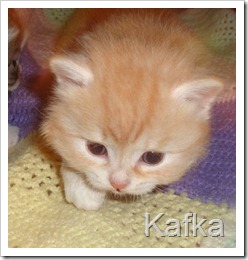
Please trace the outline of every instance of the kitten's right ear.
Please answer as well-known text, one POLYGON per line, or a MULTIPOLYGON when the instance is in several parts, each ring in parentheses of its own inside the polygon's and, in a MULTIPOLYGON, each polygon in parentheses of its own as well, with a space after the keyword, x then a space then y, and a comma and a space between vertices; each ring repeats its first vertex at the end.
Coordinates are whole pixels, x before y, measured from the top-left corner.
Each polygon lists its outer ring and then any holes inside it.
POLYGON ((74 57, 68 56, 57 56, 53 58, 52 58, 50 62, 50 66, 52 71, 56 76, 57 82, 61 84, 71 84, 79 86, 86 86, 93 81, 93 74, 84 61, 80 62, 74 57))

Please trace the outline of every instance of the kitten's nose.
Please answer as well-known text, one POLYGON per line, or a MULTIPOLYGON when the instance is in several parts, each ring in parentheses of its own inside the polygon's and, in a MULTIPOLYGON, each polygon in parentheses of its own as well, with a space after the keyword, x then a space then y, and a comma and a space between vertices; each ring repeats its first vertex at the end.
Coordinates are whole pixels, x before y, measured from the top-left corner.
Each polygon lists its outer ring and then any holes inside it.
POLYGON ((110 178, 110 182, 114 189, 118 192, 120 192, 120 191, 128 186, 130 182, 129 180, 122 181, 112 180, 110 178))

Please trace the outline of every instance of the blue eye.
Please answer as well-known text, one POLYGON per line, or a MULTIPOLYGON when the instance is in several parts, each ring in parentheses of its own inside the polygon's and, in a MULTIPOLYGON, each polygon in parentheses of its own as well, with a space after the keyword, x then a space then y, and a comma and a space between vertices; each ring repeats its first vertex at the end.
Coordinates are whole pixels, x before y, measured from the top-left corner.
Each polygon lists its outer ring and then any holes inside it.
POLYGON ((105 146, 101 144, 92 142, 88 142, 87 145, 88 150, 93 154, 99 156, 107 155, 108 154, 107 150, 105 146))
POLYGON ((161 162, 164 157, 164 153, 155 152, 151 151, 147 151, 149 152, 145 152, 141 157, 141 160, 147 164, 151 165, 155 165, 161 162))

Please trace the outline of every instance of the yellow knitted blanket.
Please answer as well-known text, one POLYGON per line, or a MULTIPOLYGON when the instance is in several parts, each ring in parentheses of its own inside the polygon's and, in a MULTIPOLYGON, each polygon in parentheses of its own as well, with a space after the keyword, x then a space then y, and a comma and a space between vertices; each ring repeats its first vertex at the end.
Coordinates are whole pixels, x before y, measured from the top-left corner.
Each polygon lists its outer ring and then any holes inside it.
POLYGON ((36 135, 32 135, 18 144, 14 151, 9 154, 9 204, 8 208, 9 218, 9 247, 14 248, 69 248, 93 248, 97 247, 108 248, 144 248, 189 247, 235 247, 235 211, 230 209, 225 205, 218 206, 211 203, 203 203, 198 200, 190 199, 183 195, 179 196, 170 192, 166 193, 148 194, 133 201, 123 201, 112 199, 107 200, 100 210, 93 212, 79 210, 65 201, 61 180, 58 174, 59 162, 41 149, 36 135), (203 236, 199 230, 196 237, 193 236, 192 223, 189 224, 189 234, 185 233, 185 227, 182 221, 186 214, 191 212, 197 214, 197 223, 202 219, 208 220, 201 226, 207 236, 203 236), (208 235, 209 223, 211 219, 221 219, 224 224, 224 237, 212 237, 208 235), (181 236, 169 236, 165 234, 166 220, 177 219, 180 223, 181 236), (145 236, 145 229, 159 213, 165 213, 155 224, 163 234, 163 237, 152 225, 149 229, 149 236, 145 236), (145 213, 150 213, 150 220, 145 224, 145 213))

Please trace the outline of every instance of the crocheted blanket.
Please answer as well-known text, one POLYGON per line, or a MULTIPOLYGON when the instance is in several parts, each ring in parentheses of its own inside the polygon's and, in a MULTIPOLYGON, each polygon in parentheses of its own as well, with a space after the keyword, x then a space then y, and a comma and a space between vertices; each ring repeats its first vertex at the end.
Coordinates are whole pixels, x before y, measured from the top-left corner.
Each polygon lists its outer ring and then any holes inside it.
MULTIPOLYGON (((33 78, 39 74, 40 68, 34 59, 29 45, 24 50, 21 57, 22 75, 20 87, 9 96, 9 123, 20 128, 20 141, 16 148, 9 154, 9 247, 235 247, 235 242, 236 160, 236 103, 233 89, 233 85, 227 86, 227 90, 213 108, 212 113, 212 135, 207 155, 178 182, 163 188, 164 193, 150 194, 131 202, 127 201, 107 200, 103 208, 96 212, 88 212, 76 209, 73 205, 67 204, 64 198, 63 188, 59 174, 59 160, 43 149, 39 143, 37 134, 30 133, 36 131, 41 118, 39 108, 43 103, 28 87, 33 78), (212 219, 220 219, 224 224, 224 236, 213 237, 208 234, 212 219), (199 228, 196 237, 193 224, 189 225, 189 235, 183 219, 192 213, 191 219, 196 216, 198 224, 202 219, 207 219, 201 227, 206 236, 204 236, 199 228), (166 221, 175 219, 180 222, 180 232, 170 236, 164 232, 166 228, 166 221), (148 228, 148 223, 160 213, 164 213, 156 223, 163 235, 152 225, 148 228)), ((54 22, 62 17, 68 17, 63 9, 52 10, 46 9, 41 19, 54 22)), ((235 14, 230 10, 223 10, 218 16, 223 18, 223 26, 228 21, 235 30, 235 14)), ((215 49, 213 38, 209 44, 215 49)), ((193 24, 193 19, 186 18, 193 24)), ((229 44, 227 50, 231 49, 229 44)))

